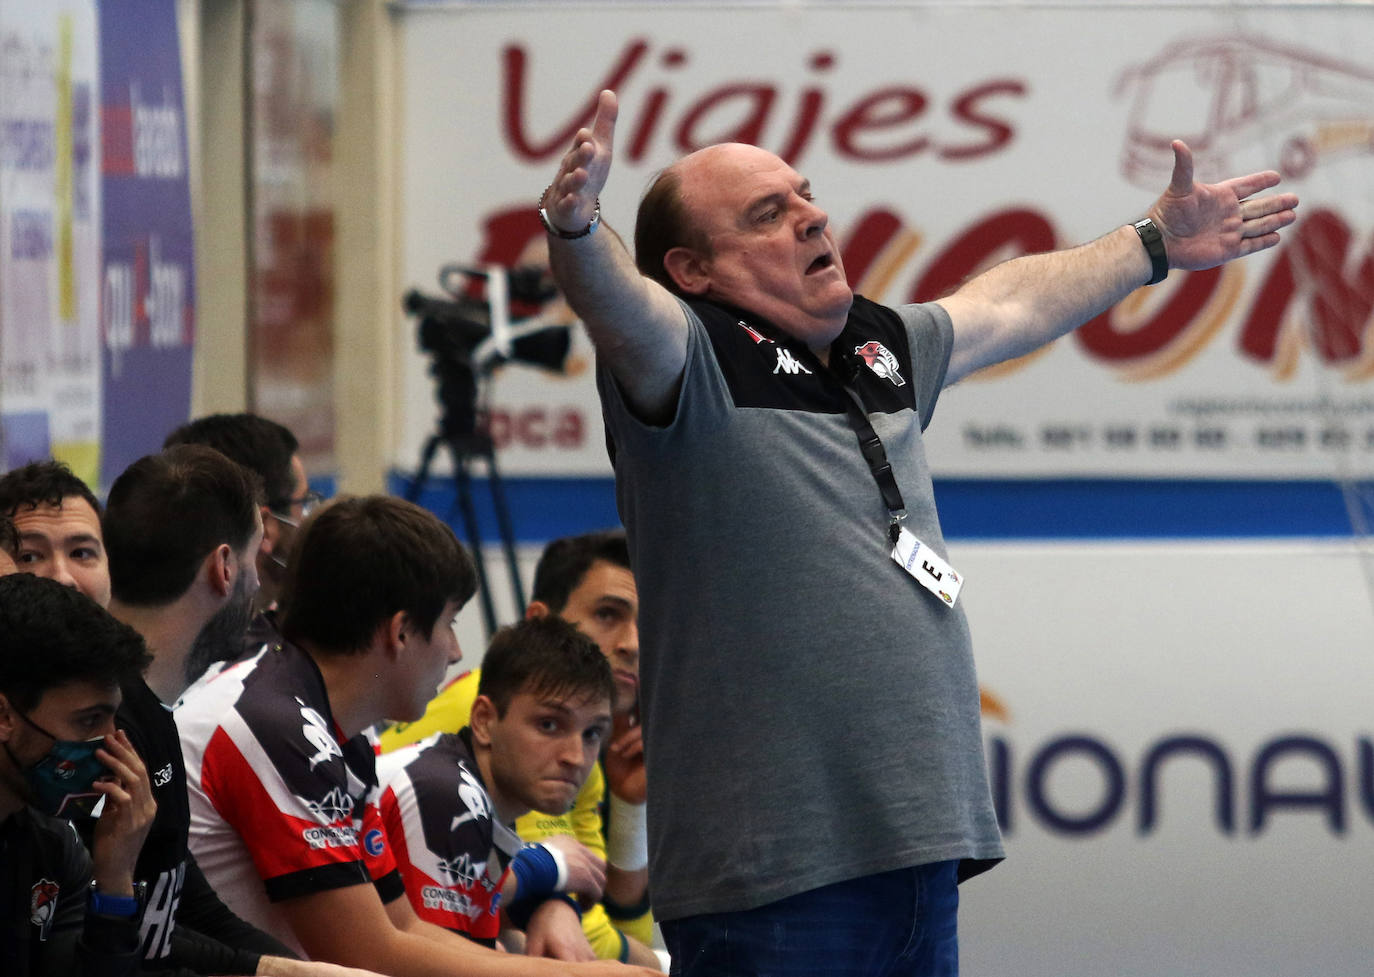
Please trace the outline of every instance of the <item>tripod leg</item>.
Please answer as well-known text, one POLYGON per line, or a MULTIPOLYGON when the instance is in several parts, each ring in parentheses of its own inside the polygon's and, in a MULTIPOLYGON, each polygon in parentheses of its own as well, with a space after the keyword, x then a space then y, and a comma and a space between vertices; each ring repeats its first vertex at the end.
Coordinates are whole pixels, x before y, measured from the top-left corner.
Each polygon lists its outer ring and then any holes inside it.
POLYGON ((495 612, 485 566, 479 529, 471 494, 470 474, 466 455, 458 451, 451 443, 449 447, 453 456, 456 491, 455 505, 460 511, 476 567, 485 626, 488 639, 493 636, 497 628, 495 612))
POLYGON ((526 609, 526 603, 519 571, 515 545, 513 528, 505 496, 504 487, 497 468, 494 449, 486 455, 492 500, 511 584, 518 619, 523 619, 526 609))
POLYGON ((408 502, 417 503, 428 479, 430 470, 435 453, 441 441, 440 435, 436 433, 431 435, 427 440, 422 450, 419 466, 415 477, 408 488, 405 497, 408 502))

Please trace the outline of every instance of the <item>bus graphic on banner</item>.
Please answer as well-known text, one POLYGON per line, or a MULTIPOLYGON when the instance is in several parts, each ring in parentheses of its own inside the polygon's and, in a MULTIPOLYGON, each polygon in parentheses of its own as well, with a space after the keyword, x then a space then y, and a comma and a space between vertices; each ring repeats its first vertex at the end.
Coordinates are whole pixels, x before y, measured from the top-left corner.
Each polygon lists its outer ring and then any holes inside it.
POLYGON ((1333 59, 1323 54, 1260 37, 1240 35, 1183 41, 1170 45, 1150 61, 1127 70, 1119 78, 1116 95, 1132 98, 1121 161, 1123 173, 1134 185, 1153 190, 1169 179, 1173 161, 1171 139, 1182 138, 1192 149, 1199 174, 1208 180, 1220 174, 1258 168, 1275 168, 1287 179, 1300 179, 1327 161, 1356 154, 1374 155, 1374 69, 1367 65, 1333 59), (1277 156, 1269 149, 1277 142, 1277 156))

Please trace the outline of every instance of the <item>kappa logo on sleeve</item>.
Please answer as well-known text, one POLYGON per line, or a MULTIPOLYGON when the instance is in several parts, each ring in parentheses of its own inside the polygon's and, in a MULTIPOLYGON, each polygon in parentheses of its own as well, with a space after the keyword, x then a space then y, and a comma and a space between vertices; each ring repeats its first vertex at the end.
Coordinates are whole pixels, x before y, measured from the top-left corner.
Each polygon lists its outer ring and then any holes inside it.
POLYGON ((300 707, 300 716, 305 720, 302 730, 302 734, 309 744, 315 747, 317 752, 309 759, 309 769, 313 771, 318 764, 334 757, 342 757, 343 753, 327 722, 319 712, 305 704, 300 698, 296 696, 295 700, 300 707))
POLYGON ((450 824, 450 832, 469 822, 474 822, 491 819, 491 808, 488 796, 482 786, 468 769, 460 767, 460 783, 456 786, 459 799, 466 810, 462 815, 455 815, 450 824))
POLYGON ((904 386, 906 381, 900 374, 898 360, 884 345, 877 341, 870 341, 863 345, 855 348, 854 353, 862 358, 866 364, 877 376, 888 380, 898 387, 904 386))

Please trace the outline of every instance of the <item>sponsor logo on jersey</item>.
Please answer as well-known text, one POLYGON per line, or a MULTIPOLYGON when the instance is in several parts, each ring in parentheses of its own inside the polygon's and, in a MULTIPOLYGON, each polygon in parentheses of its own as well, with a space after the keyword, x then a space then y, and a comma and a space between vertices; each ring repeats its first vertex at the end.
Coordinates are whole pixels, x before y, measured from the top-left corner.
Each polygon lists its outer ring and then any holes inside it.
POLYGON ((468 852, 461 852, 452 860, 438 859, 438 867, 441 874, 451 881, 472 885, 484 876, 486 872, 486 862, 474 862, 468 852))
POLYGON ((59 895, 59 885, 51 880, 41 879, 31 888, 30 909, 30 923, 40 929, 40 940, 46 940, 54 917, 59 895))
POLYGON ((364 837, 364 849, 369 856, 376 857, 381 855, 385 849, 385 837, 382 831, 374 828, 366 833, 364 837))
POLYGON ((426 909, 440 910, 474 920, 483 913, 483 909, 464 893, 435 886, 423 886, 421 890, 422 904, 426 909))
POLYGON ((783 348, 778 348, 777 361, 773 371, 775 375, 781 372, 792 375, 803 374, 812 374, 812 371, 794 357, 790 350, 783 348))
POLYGON ((357 830, 351 826, 309 827, 302 832, 302 838, 312 850, 357 847, 357 830))
POLYGON ((737 325, 741 327, 751 338, 757 345, 765 342, 774 343, 772 340, 758 332, 742 320, 738 320, 737 325))
POLYGON ((152 783, 153 787, 160 787, 165 786, 172 781, 173 769, 171 762, 153 774, 152 783))
POLYGON ((354 799, 345 791, 335 786, 319 801, 308 802, 308 807, 313 814, 331 823, 347 819, 352 813, 354 805, 354 799))
POLYGON ((886 379, 893 383, 896 387, 904 386, 906 381, 900 374, 897 358, 882 344, 876 341, 870 341, 863 345, 856 347, 854 351, 878 377, 886 379))

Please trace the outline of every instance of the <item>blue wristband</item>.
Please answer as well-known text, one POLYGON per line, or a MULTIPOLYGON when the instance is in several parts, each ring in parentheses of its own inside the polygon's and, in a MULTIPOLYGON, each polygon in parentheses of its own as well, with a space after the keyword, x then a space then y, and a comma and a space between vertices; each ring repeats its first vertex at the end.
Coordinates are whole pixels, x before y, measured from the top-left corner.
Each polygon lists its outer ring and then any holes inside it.
POLYGON ((559 873, 557 863, 545 846, 538 844, 529 844, 520 850, 511 861, 510 868, 516 877, 518 886, 516 896, 519 901, 546 896, 556 889, 559 873))

